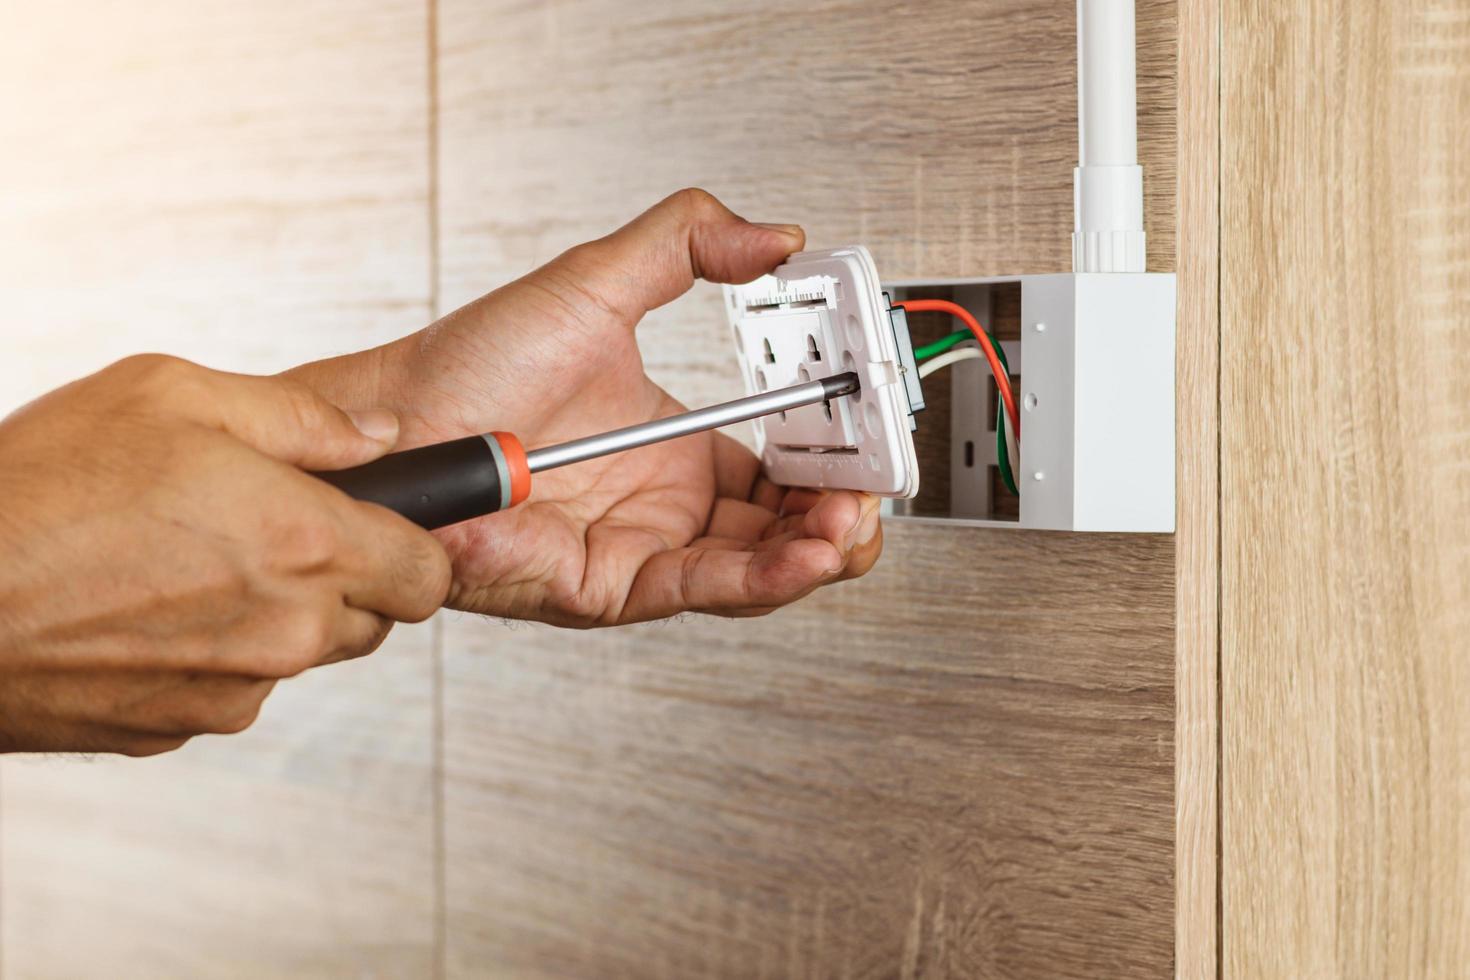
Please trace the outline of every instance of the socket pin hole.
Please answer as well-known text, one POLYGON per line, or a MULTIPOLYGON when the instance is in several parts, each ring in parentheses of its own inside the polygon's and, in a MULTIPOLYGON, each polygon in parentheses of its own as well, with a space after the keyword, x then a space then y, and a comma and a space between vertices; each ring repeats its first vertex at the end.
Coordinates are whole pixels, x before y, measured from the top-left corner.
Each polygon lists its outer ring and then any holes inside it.
POLYGON ((975 464, 975 445, 973 440, 967 440, 964 445, 964 466, 967 468, 973 468, 975 464))
POLYGON ((814 336, 809 334, 807 337, 807 360, 811 362, 817 362, 822 360, 821 352, 819 350, 814 336))
POLYGON ((763 391, 767 390, 768 386, 766 375, 762 369, 757 368, 755 372, 755 379, 758 391, 763 391))
POLYGON ((769 364, 774 364, 776 359, 770 343, 769 338, 763 338, 763 354, 765 362, 769 364))
POLYGON ((830 400, 824 400, 822 404, 824 413, 828 422, 831 422, 833 418, 832 408, 830 400))

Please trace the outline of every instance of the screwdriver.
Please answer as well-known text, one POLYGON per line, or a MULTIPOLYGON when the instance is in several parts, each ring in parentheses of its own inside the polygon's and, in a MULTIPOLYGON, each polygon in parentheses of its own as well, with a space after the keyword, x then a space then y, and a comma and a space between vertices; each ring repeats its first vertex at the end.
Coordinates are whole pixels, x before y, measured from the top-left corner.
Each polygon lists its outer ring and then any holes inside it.
POLYGON ((393 453, 358 467, 312 474, 358 500, 384 505, 426 529, 443 527, 515 506, 530 496, 532 474, 659 442, 821 402, 858 391, 858 374, 849 372, 550 446, 526 451, 515 434, 492 432, 393 453))

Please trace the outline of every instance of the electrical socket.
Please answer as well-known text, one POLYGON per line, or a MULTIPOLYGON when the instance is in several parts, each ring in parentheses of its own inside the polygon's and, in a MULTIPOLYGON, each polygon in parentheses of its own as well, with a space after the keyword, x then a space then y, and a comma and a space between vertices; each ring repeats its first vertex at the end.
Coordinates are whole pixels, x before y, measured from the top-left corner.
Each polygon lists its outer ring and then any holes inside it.
POLYGON ((861 389, 853 395, 756 420, 757 441, 768 476, 784 485, 854 489, 892 497, 912 497, 918 490, 918 465, 912 439, 913 413, 923 408, 901 310, 895 317, 879 287, 878 273, 866 248, 855 247, 795 254, 773 273, 743 285, 725 287, 726 308, 747 389, 754 393, 848 372, 859 374, 861 389))

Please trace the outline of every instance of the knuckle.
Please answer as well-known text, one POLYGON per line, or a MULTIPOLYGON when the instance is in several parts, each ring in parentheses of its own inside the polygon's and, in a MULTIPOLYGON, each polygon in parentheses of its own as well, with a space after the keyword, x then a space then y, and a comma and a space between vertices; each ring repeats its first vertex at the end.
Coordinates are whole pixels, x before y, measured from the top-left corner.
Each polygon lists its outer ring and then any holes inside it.
POLYGON ((332 641, 332 625, 327 615, 312 609, 286 616, 282 621, 277 634, 276 650, 271 659, 270 676, 281 678, 295 676, 320 663, 330 649, 332 641))
POLYGON ((307 387, 289 379, 277 378, 276 381, 279 386, 291 423, 304 432, 313 433, 321 433, 331 428, 332 418, 324 401, 307 387))
POLYGON ((203 369, 185 360, 170 355, 147 353, 130 356, 114 364, 109 370, 118 378, 123 380, 131 393, 151 401, 164 401, 186 403, 198 396, 204 379, 203 369))
POLYGON ((123 755, 134 758, 144 758, 162 754, 179 749, 190 740, 191 736, 183 735, 174 736, 154 736, 135 738, 121 745, 117 750, 123 755))
POLYGON ((142 353, 125 357, 114 364, 111 369, 118 373, 125 374, 137 380, 167 379, 188 373, 194 366, 185 360, 170 355, 155 353, 142 353))
POLYGON ((447 555, 435 539, 425 535, 422 543, 416 546, 409 560, 411 580, 415 589, 415 607, 409 622, 419 622, 433 615, 445 602, 453 582, 452 567, 447 555))
POLYGON ((300 572, 314 572, 330 567, 336 562, 343 545, 342 530, 332 521, 316 516, 298 518, 282 520, 270 536, 273 546, 267 552, 285 569, 300 572))
POLYGON ((343 659, 359 659, 375 652, 387 638, 395 623, 386 617, 378 617, 379 621, 373 633, 365 637, 358 643, 343 651, 343 659))
POLYGON ((584 586, 567 595, 556 604, 559 611, 558 622, 571 628, 588 629, 610 624, 616 617, 616 611, 612 610, 607 598, 594 589, 584 586))
POLYGON ((232 714, 219 717, 211 721, 206 731, 211 734, 230 735, 242 733, 254 724, 260 713, 263 702, 257 702, 246 709, 232 714))
POLYGON ((669 200, 674 208, 691 219, 696 220, 721 214, 724 210, 723 206, 713 194, 699 187, 686 187, 676 192, 669 200))

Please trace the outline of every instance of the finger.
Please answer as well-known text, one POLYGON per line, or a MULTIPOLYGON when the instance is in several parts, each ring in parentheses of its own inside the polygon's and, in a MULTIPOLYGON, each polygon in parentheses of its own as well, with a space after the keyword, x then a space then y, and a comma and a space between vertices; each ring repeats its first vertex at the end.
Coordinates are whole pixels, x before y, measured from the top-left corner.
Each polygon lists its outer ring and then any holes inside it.
POLYGON ((450 561, 442 545, 432 535, 392 511, 376 505, 351 501, 333 491, 339 498, 343 546, 336 563, 346 603, 358 609, 378 613, 400 622, 418 622, 428 618, 443 605, 453 580, 450 561))
POLYGON ((157 687, 145 697, 140 698, 118 722, 144 735, 171 737, 189 737, 201 734, 235 734, 243 731, 255 722, 264 700, 275 686, 276 680, 236 675, 202 674, 174 674, 160 678, 157 687))
POLYGON ((714 502, 705 535, 712 538, 735 539, 747 544, 760 540, 767 528, 778 519, 775 512, 745 501, 721 497, 714 502))
POLYGON ((782 504, 782 518, 765 529, 765 536, 772 537, 795 530, 807 536, 828 541, 845 553, 862 540, 866 539, 877 516, 879 501, 874 496, 847 491, 791 490, 782 504))
POLYGON ((346 605, 337 620, 327 650, 316 666, 318 666, 364 657, 376 651, 386 639, 395 622, 384 616, 346 605))
POLYGON ((828 491, 804 488, 794 488, 785 492, 779 504, 778 511, 783 518, 793 515, 802 515, 808 512, 828 495, 828 491))
POLYGON ((283 377, 262 377, 226 374, 195 368, 205 373, 197 379, 200 389, 189 410, 191 417, 228 433, 263 453, 304 469, 331 470, 364 464, 391 450, 398 439, 399 425, 395 414, 379 409, 348 413, 330 403, 299 382, 283 377))
POLYGON ((63 684, 51 682, 52 702, 47 706, 52 725, 70 729, 89 726, 148 736, 189 736, 207 733, 233 733, 248 727, 275 681, 252 675, 208 671, 131 669, 100 672, 79 681, 71 677, 63 684))
POLYGON ((812 539, 797 539, 770 550, 729 550, 709 548, 682 548, 659 553, 645 563, 636 576, 619 619, 623 623, 665 618, 687 611, 716 612, 786 605, 838 574, 843 564, 842 556, 830 543, 812 539))
POLYGON ((849 553, 845 567, 838 576, 838 580, 846 580, 863 576, 872 569, 881 555, 883 547, 883 532, 880 522, 875 525, 873 533, 867 540, 857 543, 849 553))
POLYGON ((636 323, 647 311, 664 305, 688 290, 696 278, 725 283, 746 282, 768 272, 805 243, 804 233, 798 226, 753 224, 737 216, 710 194, 697 188, 675 193, 610 235, 570 250, 539 271, 553 284, 575 283, 584 296, 594 296, 630 324, 636 323))
POLYGON ((880 500, 872 495, 841 491, 833 492, 801 490, 788 493, 788 499, 798 511, 771 523, 763 533, 761 547, 776 545, 795 537, 814 537, 829 541, 844 554, 844 568, 837 578, 843 580, 866 574, 876 562, 882 551, 880 500))
POLYGON ((763 474, 757 478, 748 498, 751 502, 774 512, 780 513, 782 502, 789 490, 773 482, 763 474))
POLYGON ((760 474, 760 460, 746 447, 723 432, 715 432, 713 443, 713 450, 717 496, 743 501, 752 500, 753 488, 760 474))

